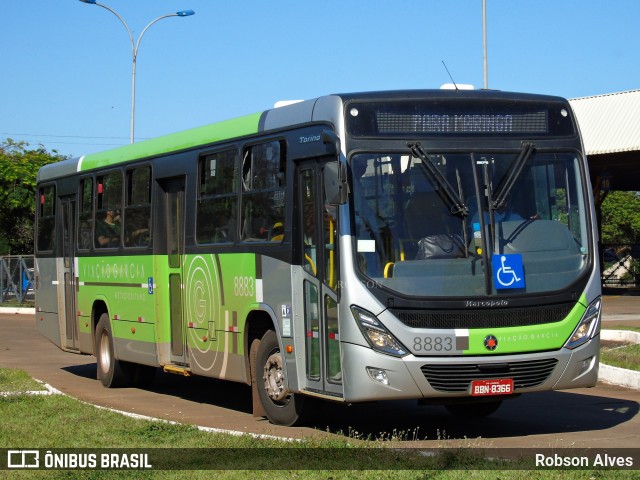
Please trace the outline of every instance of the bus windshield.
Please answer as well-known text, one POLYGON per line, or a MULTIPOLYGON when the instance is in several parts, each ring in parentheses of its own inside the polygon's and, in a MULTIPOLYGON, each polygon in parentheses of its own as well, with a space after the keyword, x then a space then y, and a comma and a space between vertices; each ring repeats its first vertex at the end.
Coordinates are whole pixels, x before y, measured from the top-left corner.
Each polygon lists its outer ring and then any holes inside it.
POLYGON ((520 151, 493 153, 471 152, 439 153, 411 145, 406 153, 357 153, 351 157, 352 204, 355 257, 359 271, 369 285, 378 285, 397 294, 416 297, 496 296, 519 293, 536 293, 558 291, 570 285, 585 271, 588 261, 589 237, 580 159, 576 153, 539 151, 526 142, 520 151))

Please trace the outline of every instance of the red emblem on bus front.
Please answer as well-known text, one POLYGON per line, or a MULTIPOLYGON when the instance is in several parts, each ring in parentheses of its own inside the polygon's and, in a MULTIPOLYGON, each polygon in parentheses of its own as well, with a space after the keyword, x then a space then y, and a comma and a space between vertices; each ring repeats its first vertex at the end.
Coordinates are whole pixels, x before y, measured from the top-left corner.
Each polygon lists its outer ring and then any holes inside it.
POLYGON ((487 350, 492 351, 493 351, 497 348, 498 344, 498 340, 495 336, 491 335, 488 335, 484 340, 484 345, 487 350))

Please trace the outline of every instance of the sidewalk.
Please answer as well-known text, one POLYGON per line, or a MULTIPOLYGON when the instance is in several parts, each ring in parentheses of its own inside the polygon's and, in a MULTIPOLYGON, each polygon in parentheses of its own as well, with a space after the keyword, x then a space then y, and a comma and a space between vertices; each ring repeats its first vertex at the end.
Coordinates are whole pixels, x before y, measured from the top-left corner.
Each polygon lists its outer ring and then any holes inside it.
POLYGON ((35 308, 31 307, 0 307, 0 314, 26 314, 35 315, 35 308))
POLYGON ((618 327, 636 327, 640 328, 640 290, 634 289, 615 289, 607 288, 603 297, 603 327, 608 329, 618 327))
MULTIPOLYGON (((618 331, 630 327, 640 328, 640 289, 605 288, 603 292, 603 308, 601 338, 605 340, 616 340, 621 335, 618 331)), ((599 380, 608 383, 634 389, 640 389, 640 372, 623 369, 600 363, 599 374, 599 380)), ((628 340, 640 343, 640 333, 630 334, 628 340)))

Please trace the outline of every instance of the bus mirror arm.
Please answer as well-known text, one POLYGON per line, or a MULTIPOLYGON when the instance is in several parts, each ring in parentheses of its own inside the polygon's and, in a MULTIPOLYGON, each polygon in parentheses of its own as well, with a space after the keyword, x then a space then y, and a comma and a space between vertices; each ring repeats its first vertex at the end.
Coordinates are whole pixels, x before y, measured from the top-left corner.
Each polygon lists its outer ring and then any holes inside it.
POLYGON ((329 145, 329 149, 328 153, 331 154, 338 155, 340 151, 340 139, 334 131, 330 130, 323 130, 322 135, 322 140, 325 145, 329 145))
POLYGON ((323 143, 333 146, 333 153, 335 156, 335 162, 326 162, 324 169, 324 179, 325 197, 328 204, 333 205, 338 205, 346 203, 348 194, 347 181, 347 172, 346 165, 341 161, 340 154, 340 140, 336 133, 330 130, 324 130, 322 134, 323 143))

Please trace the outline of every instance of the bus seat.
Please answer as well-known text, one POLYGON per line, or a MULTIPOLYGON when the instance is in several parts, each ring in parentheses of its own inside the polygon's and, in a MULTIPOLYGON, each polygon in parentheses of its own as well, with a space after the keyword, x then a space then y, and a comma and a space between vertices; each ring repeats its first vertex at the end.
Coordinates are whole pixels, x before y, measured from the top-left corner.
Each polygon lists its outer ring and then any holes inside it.
POLYGON ((496 231, 496 247, 500 253, 542 253, 547 257, 555 255, 562 256, 580 254, 579 249, 571 233, 565 225, 557 221, 551 220, 541 220, 514 220, 500 222, 496 231))
MULTIPOLYGON (((451 215, 446 205, 436 191, 415 193, 407 203, 405 212, 408 234, 415 246, 415 259, 454 258, 464 257, 466 248, 464 242, 460 236, 461 226, 459 219, 451 215)), ((402 244, 403 256, 405 246, 402 244)))
POLYGON ((460 218, 452 215, 446 203, 436 191, 430 192, 417 192, 408 201, 405 208, 405 220, 409 237, 413 239, 418 240, 429 236, 443 234, 450 234, 459 235, 463 232, 460 218))

